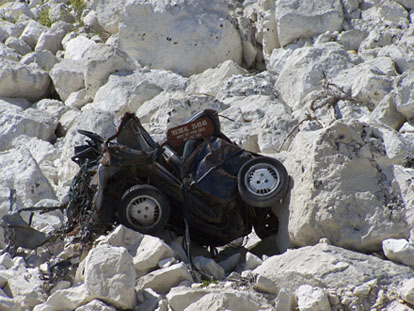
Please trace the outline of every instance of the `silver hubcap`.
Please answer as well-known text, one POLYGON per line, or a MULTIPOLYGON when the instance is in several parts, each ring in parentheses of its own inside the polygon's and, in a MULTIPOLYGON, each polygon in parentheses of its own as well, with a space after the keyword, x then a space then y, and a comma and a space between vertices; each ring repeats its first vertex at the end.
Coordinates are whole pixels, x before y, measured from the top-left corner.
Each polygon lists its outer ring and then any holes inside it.
POLYGON ((271 193, 276 190, 279 185, 280 181, 280 177, 278 172, 272 165, 265 163, 260 163, 250 167, 245 176, 245 184, 248 191, 256 195, 263 196, 267 195, 271 193))
POLYGON ((130 201, 127 207, 127 218, 129 222, 136 225, 141 227, 153 225, 159 218, 161 214, 160 204, 152 197, 143 195, 137 197, 130 201))

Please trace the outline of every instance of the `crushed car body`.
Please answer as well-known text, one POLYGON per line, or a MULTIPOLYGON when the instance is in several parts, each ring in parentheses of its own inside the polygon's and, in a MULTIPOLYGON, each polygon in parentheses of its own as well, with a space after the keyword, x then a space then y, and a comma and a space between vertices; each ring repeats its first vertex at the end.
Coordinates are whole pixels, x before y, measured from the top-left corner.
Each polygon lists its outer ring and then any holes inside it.
POLYGON ((221 132, 218 113, 213 110, 205 110, 198 113, 181 125, 167 130, 165 142, 155 142, 134 114, 126 113, 122 118, 115 134, 105 139, 95 133, 83 130, 77 130, 88 138, 84 145, 76 146, 72 160, 79 165, 80 170, 73 180, 69 195, 69 201, 65 207, 67 222, 64 229, 66 235, 80 235, 84 241, 107 231, 119 223, 145 234, 156 235, 166 228, 202 245, 215 247, 227 244, 250 233, 253 227, 261 239, 277 233, 279 221, 270 208, 279 204, 286 195, 289 185, 289 176, 283 164, 275 159, 245 150, 233 142, 221 132))

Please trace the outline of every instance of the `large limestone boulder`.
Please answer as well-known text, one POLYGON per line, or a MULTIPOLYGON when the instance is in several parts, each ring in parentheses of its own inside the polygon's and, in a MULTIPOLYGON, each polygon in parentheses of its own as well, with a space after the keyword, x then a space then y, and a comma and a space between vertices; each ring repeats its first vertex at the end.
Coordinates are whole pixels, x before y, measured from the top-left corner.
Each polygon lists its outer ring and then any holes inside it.
POLYGON ((45 302, 37 305, 33 309, 33 311, 50 311, 54 310, 57 311, 70 310, 74 310, 78 307, 90 302, 93 298, 84 283, 81 283, 66 289, 62 289, 58 290, 51 294, 45 302))
POLYGON ((403 197, 399 186, 393 182, 395 178, 394 167, 387 154, 392 146, 387 144, 385 135, 380 128, 371 127, 363 123, 351 121, 337 121, 327 128, 316 131, 298 133, 289 150, 290 155, 284 163, 294 182, 291 192, 289 210, 289 234, 292 243, 301 246, 316 244, 321 237, 327 237, 335 245, 351 249, 365 251, 381 249, 381 241, 387 238, 407 237, 409 233, 406 212, 409 208, 403 197))
POLYGON ((14 49, 7 46, 2 43, 0 43, 0 56, 2 60, 9 60, 19 62, 22 56, 14 49))
POLYGON ((68 98, 71 93, 79 90, 84 88, 84 67, 81 62, 69 59, 65 59, 58 63, 51 69, 49 73, 54 85, 56 92, 58 93, 61 100, 64 101, 68 98))
POLYGON ((48 113, 42 112, 34 108, 29 108, 25 110, 16 108, 4 109, 8 106, 2 106, 0 109, 0 151, 10 148, 13 139, 21 135, 26 135, 32 137, 36 137, 43 140, 51 142, 56 138, 55 131, 58 124, 58 120, 48 113))
POLYGON ((137 0, 131 0, 126 3, 124 13, 119 25, 119 47, 125 51, 134 59, 153 68, 161 68, 171 70, 185 76, 189 76, 203 71, 208 68, 214 67, 226 60, 230 59, 241 65, 242 58, 242 47, 239 33, 229 19, 226 2, 221 0, 216 0, 207 2, 198 0, 189 2, 184 1, 170 2, 153 0, 144 2, 137 0))
POLYGON ((44 290, 42 279, 41 281, 42 274, 38 268, 26 269, 21 266, 19 267, 13 267, 13 272, 12 277, 8 278, 7 283, 7 287, 14 301, 24 310, 29 310, 38 304, 43 302, 46 300, 47 296, 44 290))
POLYGON ((193 75, 189 78, 187 90, 188 92, 196 94, 207 94, 212 96, 216 96, 220 88, 225 85, 225 81, 235 75, 247 75, 248 71, 242 68, 231 60, 227 60, 215 68, 210 68, 199 74, 193 75))
POLYGON ((348 94, 362 103, 371 108, 375 107, 383 100, 386 95, 390 93, 393 87, 393 79, 397 74, 394 63, 390 57, 377 57, 340 72, 332 81, 348 94))
POLYGON ((27 65, 21 64, 17 62, 8 60, 2 60, 0 63, 0 97, 20 97, 25 98, 31 101, 35 101, 44 97, 48 92, 48 88, 50 83, 50 79, 48 73, 42 70, 33 68, 27 65))
POLYGON ((20 149, 11 149, 7 151, 0 152, 0 173, 2 177, 0 181, 0 186, 4 188, 12 189, 16 191, 17 199, 16 204, 17 208, 30 207, 36 203, 43 199, 56 199, 54 191, 50 184, 41 171, 37 163, 28 149, 22 148, 20 149))
POLYGON ((277 2, 275 10, 275 20, 276 28, 280 44, 282 47, 300 38, 310 38, 313 36, 329 31, 333 32, 342 28, 343 14, 341 2, 338 0, 330 0, 326 1, 320 0, 303 1, 297 0, 293 1, 289 0, 281 0, 277 2))
POLYGON ((413 103, 414 95, 413 90, 414 80, 413 76, 414 70, 408 70, 400 76, 395 79, 396 103, 397 110, 401 113, 405 115, 409 119, 414 118, 414 101, 413 103))
POLYGON ((353 66, 352 62, 347 52, 340 45, 333 43, 327 43, 325 44, 317 45, 310 47, 305 47, 294 50, 285 63, 275 84, 275 88, 280 94, 280 96, 289 106, 294 107, 300 106, 301 100, 310 92, 314 90, 320 89, 320 83, 324 73, 328 79, 331 79, 343 70, 353 66))
POLYGON ((106 245, 101 245, 91 250, 86 258, 85 267, 85 285, 87 290, 91 296, 99 299, 121 309, 131 309, 135 303, 135 269, 134 269, 131 256, 125 248, 106 245))
POLYGON ((137 277, 141 277, 150 271, 158 267, 159 261, 163 259, 173 257, 175 252, 164 242, 161 239, 147 235, 145 235, 138 248, 136 254, 133 258, 133 261, 137 277))
POLYGON ((24 64, 28 64, 26 65, 33 63, 39 65, 44 71, 48 72, 59 62, 58 58, 49 51, 47 50, 37 50, 37 51, 27 54, 21 59, 21 63, 24 64))
MULTIPOLYGON (((253 271, 272 280, 279 288, 284 288, 289 291, 294 292, 301 284, 308 284, 315 287, 328 288, 354 288, 375 279, 382 285, 392 284, 396 285, 406 279, 412 277, 413 271, 409 268, 374 256, 356 252, 322 243, 320 243, 314 246, 310 246, 297 249, 292 249, 280 255, 273 256, 265 260, 263 264, 253 271)), ((375 297, 376 293, 372 290, 371 294, 375 297)))
POLYGON ((149 273, 137 279, 136 287, 135 288, 137 292, 141 292, 145 289, 150 288, 156 292, 161 294, 165 294, 169 292, 173 287, 177 286, 180 282, 184 281, 188 281, 192 282, 193 280, 190 272, 184 263, 181 262, 168 267, 156 270, 149 273))
POLYGON ((112 46, 104 44, 97 44, 95 48, 91 49, 88 49, 84 56, 85 60, 84 75, 85 87, 88 94, 93 98, 100 87, 105 84, 110 74, 119 71, 132 71, 138 68, 138 66, 135 61, 130 58, 126 53, 112 46))
POLYGON ((24 40, 31 48, 32 49, 34 49, 40 36, 45 29, 46 31, 46 27, 42 25, 38 22, 34 20, 30 20, 29 22, 23 31, 20 37, 20 39, 24 40))
POLYGON ((247 291, 209 287, 210 288, 190 288, 180 286, 172 289, 167 295, 167 299, 173 310, 180 311, 185 310, 190 311, 201 310, 207 310, 211 311, 216 310, 250 310, 264 310, 271 309, 271 306, 262 295, 253 291, 247 291))
POLYGON ((126 0, 118 1, 120 0, 97 0, 93 2, 93 6, 96 12, 97 19, 99 24, 105 31, 109 33, 114 34, 118 32, 118 28, 123 12, 125 6, 126 0))
POLYGON ((139 70, 134 72, 117 72, 110 75, 107 82, 98 90, 95 96, 93 106, 100 110, 114 113, 118 117, 123 115, 126 112, 135 113, 142 104, 151 99, 160 93, 165 90, 172 91, 185 89, 187 79, 168 71, 160 70, 139 70))

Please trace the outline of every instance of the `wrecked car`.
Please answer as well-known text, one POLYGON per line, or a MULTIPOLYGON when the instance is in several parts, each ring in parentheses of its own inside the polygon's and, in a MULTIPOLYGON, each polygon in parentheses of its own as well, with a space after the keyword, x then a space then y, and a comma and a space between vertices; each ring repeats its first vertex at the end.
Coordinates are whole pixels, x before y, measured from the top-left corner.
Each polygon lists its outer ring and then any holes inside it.
POLYGON ((81 168, 72 186, 72 197, 67 212, 70 225, 67 231, 72 232, 90 227, 92 232, 98 226, 103 230, 118 223, 145 234, 156 235, 164 229, 168 229, 181 235, 186 235, 199 244, 213 247, 223 245, 248 234, 254 229, 259 237, 263 239, 278 232, 278 220, 270 208, 281 203, 287 192, 289 184, 289 176, 283 164, 278 160, 245 150, 233 142, 221 132, 218 113, 213 110, 205 110, 198 113, 182 124, 168 130, 165 141, 155 142, 134 114, 126 113, 122 118, 114 136, 105 139, 96 134, 85 130, 77 130, 88 138, 86 144, 75 147, 73 159, 81 168), (91 213, 99 223, 92 222, 91 213))

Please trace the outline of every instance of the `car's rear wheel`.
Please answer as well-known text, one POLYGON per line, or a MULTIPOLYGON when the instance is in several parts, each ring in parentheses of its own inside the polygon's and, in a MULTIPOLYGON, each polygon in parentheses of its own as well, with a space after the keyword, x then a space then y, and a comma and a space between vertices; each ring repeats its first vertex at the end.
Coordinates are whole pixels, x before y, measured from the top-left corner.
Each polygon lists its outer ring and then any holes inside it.
POLYGON ((238 188, 240 195, 245 202, 254 207, 269 207, 279 202, 286 194, 289 181, 288 174, 282 163, 275 159, 267 157, 256 157, 247 161, 240 169, 238 175, 238 188))
POLYGON ((168 201, 164 194, 161 191, 154 187, 149 185, 135 185, 127 190, 123 195, 117 212, 120 223, 136 231, 146 234, 157 234, 164 228, 168 221, 170 213, 170 206, 168 201))

